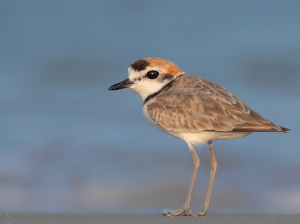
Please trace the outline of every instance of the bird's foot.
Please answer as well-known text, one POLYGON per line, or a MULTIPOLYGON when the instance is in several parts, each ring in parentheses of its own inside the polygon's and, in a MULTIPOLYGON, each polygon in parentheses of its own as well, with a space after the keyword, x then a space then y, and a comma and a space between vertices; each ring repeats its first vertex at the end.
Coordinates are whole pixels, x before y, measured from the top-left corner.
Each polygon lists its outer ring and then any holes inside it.
POLYGON ((168 212, 164 214, 162 214, 166 217, 171 217, 186 216, 198 216, 194 214, 193 214, 191 209, 187 208, 189 209, 184 208, 180 210, 175 212, 168 212))
POLYGON ((203 210, 202 212, 194 214, 196 215, 194 216, 206 216, 207 215, 207 211, 203 210))

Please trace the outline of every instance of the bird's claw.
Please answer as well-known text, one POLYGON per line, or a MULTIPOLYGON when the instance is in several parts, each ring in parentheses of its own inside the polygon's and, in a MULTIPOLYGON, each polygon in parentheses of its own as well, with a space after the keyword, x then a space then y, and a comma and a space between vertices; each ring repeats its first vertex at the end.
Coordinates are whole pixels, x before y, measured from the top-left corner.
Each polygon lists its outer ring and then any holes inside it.
POLYGON ((206 216, 207 215, 207 211, 203 210, 202 212, 194 214, 197 216, 206 216))
POLYGON ((179 211, 173 213, 169 212, 165 214, 162 214, 166 217, 171 217, 186 216, 198 216, 195 214, 193 214, 191 209, 186 209, 184 208, 179 211))

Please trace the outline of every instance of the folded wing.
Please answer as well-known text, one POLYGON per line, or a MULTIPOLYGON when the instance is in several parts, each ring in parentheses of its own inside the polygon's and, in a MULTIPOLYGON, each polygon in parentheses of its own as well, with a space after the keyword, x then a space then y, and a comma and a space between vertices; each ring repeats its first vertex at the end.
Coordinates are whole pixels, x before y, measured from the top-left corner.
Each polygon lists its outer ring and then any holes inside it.
POLYGON ((174 80, 157 94, 153 100, 149 100, 146 105, 149 114, 154 121, 163 128, 177 132, 190 132, 213 131, 225 131, 248 132, 285 132, 289 130, 281 127, 264 118, 254 111, 228 91, 220 86, 214 83, 197 76, 187 75, 181 75, 174 80))

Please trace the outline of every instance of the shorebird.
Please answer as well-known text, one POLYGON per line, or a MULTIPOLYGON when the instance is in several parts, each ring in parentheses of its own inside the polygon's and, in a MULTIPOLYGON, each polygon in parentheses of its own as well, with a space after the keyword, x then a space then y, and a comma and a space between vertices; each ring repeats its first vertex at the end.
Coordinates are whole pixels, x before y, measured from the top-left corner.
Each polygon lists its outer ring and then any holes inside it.
POLYGON ((193 171, 190 185, 186 201, 182 209, 173 213, 168 213, 164 215, 170 217, 179 216, 206 216, 208 210, 211 192, 215 175, 217 168, 217 162, 214 154, 212 140, 240 139, 254 132, 288 132, 289 129, 279 126, 263 117, 249 107, 227 90, 220 86, 212 82, 200 77, 184 73, 179 67, 172 62, 161 58, 144 58, 133 63, 128 67, 129 78, 121 82, 111 86, 108 90, 116 90, 126 88, 133 90, 140 96, 143 101, 143 112, 148 121, 160 130, 170 135, 183 140, 187 143, 193 158, 193 171), (200 164, 200 160, 195 150, 194 146, 208 142, 211 158, 211 171, 207 195, 203 212, 193 214, 190 208, 190 202, 194 183, 197 171, 200 164))

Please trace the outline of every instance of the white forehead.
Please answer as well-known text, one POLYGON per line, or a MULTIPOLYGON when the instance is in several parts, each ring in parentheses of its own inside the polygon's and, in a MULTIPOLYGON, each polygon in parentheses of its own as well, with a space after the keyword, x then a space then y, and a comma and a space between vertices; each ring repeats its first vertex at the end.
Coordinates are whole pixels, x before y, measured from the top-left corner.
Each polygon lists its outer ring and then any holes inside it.
POLYGON ((161 73, 166 73, 166 72, 163 68, 159 67, 148 67, 144 70, 140 71, 135 71, 130 65, 129 69, 128 67, 129 79, 132 81, 140 77, 141 77, 145 76, 148 71, 155 70, 160 72, 161 73))
POLYGON ((131 65, 128 69, 129 79, 132 80, 133 80, 141 76, 141 73, 139 71, 135 71, 135 70, 131 68, 131 65))
POLYGON ((162 81, 158 81, 157 79, 152 79, 144 78, 147 72, 152 70, 156 70, 160 72, 161 73, 165 73, 165 71, 163 68, 153 67, 147 67, 147 69, 140 71, 136 71, 130 67, 128 69, 129 75, 129 79, 134 82, 130 87, 131 90, 133 90, 138 93, 138 94, 142 99, 143 101, 150 95, 158 91, 171 80, 167 79, 162 81))

